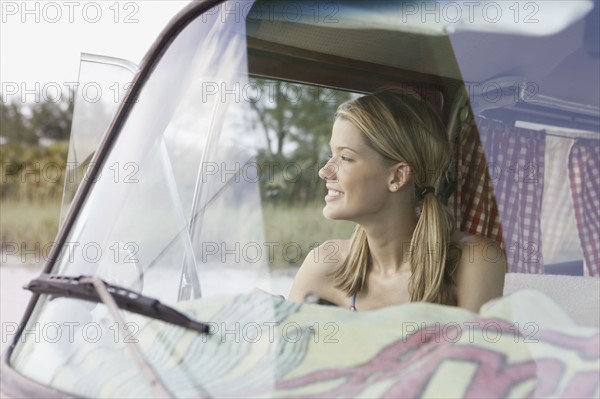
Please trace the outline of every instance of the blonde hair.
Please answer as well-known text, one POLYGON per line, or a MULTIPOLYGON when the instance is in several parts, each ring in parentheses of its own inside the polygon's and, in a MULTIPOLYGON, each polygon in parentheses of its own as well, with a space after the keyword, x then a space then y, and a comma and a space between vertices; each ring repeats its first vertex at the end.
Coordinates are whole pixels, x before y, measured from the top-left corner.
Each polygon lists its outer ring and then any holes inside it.
MULTIPOLYGON (((402 161, 410 165, 415 191, 415 207, 421 203, 421 213, 412 235, 408 254, 412 272, 409 284, 410 300, 446 304, 453 304, 454 298, 452 293, 453 279, 452 260, 449 256, 453 229, 452 219, 436 194, 441 191, 451 158, 451 147, 443 124, 433 110, 414 93, 389 89, 360 97, 340 105, 334 117, 351 121, 363 134, 366 142, 385 159, 394 163, 402 161), (436 193, 426 192, 421 196, 423 189, 433 187, 436 193)), ((350 296, 362 290, 365 284, 369 265, 371 261, 366 232, 359 224, 352 237, 347 257, 333 273, 335 286, 350 296)))

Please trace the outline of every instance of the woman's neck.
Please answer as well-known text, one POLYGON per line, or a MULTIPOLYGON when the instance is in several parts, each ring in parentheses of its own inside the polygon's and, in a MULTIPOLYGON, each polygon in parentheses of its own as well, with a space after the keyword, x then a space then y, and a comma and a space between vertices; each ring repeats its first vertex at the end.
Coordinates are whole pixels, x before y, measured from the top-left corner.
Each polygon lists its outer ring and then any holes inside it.
POLYGON ((379 274, 386 275, 392 275, 405 272, 410 271, 410 265, 409 260, 411 249, 411 244, 412 234, 417 223, 418 219, 413 209, 405 211, 401 214, 396 214, 394 218, 386 218, 382 220, 362 226, 365 230, 366 234, 372 261, 372 271, 379 274))

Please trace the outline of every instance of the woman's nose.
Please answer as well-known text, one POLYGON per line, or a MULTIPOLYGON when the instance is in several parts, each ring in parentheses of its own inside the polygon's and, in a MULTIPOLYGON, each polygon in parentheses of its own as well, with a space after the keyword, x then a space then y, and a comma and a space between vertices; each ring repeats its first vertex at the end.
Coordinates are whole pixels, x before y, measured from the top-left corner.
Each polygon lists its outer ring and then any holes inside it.
POLYGON ((333 164, 330 159, 319 171, 319 177, 324 180, 333 180, 335 176, 335 164, 333 164))

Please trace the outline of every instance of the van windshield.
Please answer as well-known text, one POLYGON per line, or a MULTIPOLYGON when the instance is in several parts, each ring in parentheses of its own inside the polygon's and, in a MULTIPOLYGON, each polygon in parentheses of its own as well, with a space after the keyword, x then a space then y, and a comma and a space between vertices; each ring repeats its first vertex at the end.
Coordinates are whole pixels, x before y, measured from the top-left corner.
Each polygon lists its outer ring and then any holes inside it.
MULTIPOLYGON (((315 3, 316 10, 290 2, 225 2, 192 19, 155 58, 146 60, 152 67, 136 98, 124 108, 126 115, 106 139, 86 197, 80 203, 49 272, 67 277, 94 276, 143 296, 157 299, 194 320, 208 323, 215 338, 143 315, 122 310, 124 325, 120 325, 102 303, 40 295, 9 360, 17 371, 36 381, 74 395, 99 397, 152 396, 152 387, 124 346, 134 342, 174 397, 265 395, 277 389, 303 394, 302 386, 278 387, 277 379, 304 361, 309 344, 337 334, 339 326, 329 323, 325 312, 319 322, 301 318, 285 325, 279 323, 302 306, 275 296, 249 294, 256 288, 278 295, 287 295, 296 272, 308 254, 325 259, 331 254, 311 251, 330 239, 349 239, 355 226, 350 222, 328 220, 321 216, 326 189, 318 174, 329 155, 329 139, 334 113, 341 103, 383 87, 400 86, 416 91, 431 104, 447 124, 454 151, 445 201, 456 218, 456 229, 486 236, 502 244, 512 273, 600 275, 597 210, 586 204, 597 204, 599 143, 598 44, 589 17, 590 1, 572 2, 561 19, 554 6, 539 12, 549 18, 538 26, 487 23, 488 13, 466 27, 448 16, 447 2, 385 2, 337 4, 315 3), (418 22, 409 4, 434 7, 444 21, 418 22), (571 79, 574 64, 584 68, 580 79, 571 79), (229 374, 222 372, 236 366, 245 370, 229 374), (47 336, 55 325, 63 334, 47 336)), ((343 337, 365 328, 354 319, 343 337)), ((334 358, 319 361, 334 368, 334 358)), ((454 309, 464 319, 467 311, 454 309)))
MULTIPOLYGON (((317 172, 329 155, 328 141, 333 115, 339 104, 357 95, 351 91, 250 74, 246 25, 239 14, 228 12, 225 5, 197 18, 176 37, 152 72, 108 152, 51 270, 72 280, 81 276, 98 276, 105 281, 173 306, 194 320, 201 320, 210 306, 198 313, 186 304, 224 294, 249 294, 255 287, 275 294, 288 295, 292 276, 309 252, 329 238, 350 236, 352 223, 327 221, 320 215, 325 191, 317 172)), ((42 294, 26 329, 45 323, 72 323, 72 335, 65 334, 52 343, 24 334, 10 360, 16 369, 38 381, 78 395, 90 394, 87 388, 56 376, 75 372, 76 363, 101 347, 119 357, 122 369, 139 375, 138 366, 123 347, 147 333, 151 342, 163 335, 160 331, 166 327, 177 335, 178 327, 123 310, 126 333, 104 305, 73 298, 55 298, 42 294)), ((238 306, 234 314, 271 329, 278 316, 278 297, 261 304, 260 313, 238 306)), ((194 395, 220 396, 229 387, 197 380, 185 388, 194 395)), ((264 355, 262 370, 268 387, 276 374, 277 338, 264 355)), ((140 380, 137 390, 151 394, 150 383, 140 380)), ((151 365, 156 354, 146 353, 151 365)), ((213 334, 221 327, 213 323, 213 334)), ((173 382, 165 378, 166 387, 173 382)))

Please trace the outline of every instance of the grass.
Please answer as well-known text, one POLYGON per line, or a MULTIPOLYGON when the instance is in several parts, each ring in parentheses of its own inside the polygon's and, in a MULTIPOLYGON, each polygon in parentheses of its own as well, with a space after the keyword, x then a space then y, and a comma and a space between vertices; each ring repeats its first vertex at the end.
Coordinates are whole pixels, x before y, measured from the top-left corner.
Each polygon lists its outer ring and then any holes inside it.
MULTIPOLYGON (((21 254, 21 249, 28 253, 54 241, 58 231, 60 212, 60 200, 64 183, 65 169, 59 179, 47 179, 43 173, 46 165, 64 165, 67 158, 68 143, 58 143, 48 147, 23 147, 17 144, 0 146, 0 157, 4 165, 11 165, 0 169, 0 240, 3 263, 7 253, 21 254), (15 244, 19 251, 14 253, 15 244)), ((208 238, 230 243, 238 240, 242 242, 254 239, 278 244, 273 253, 271 267, 280 268, 300 265, 311 249, 329 239, 349 237, 354 227, 353 223, 329 221, 322 216, 323 201, 313 201, 303 205, 291 205, 262 203, 262 221, 259 212, 252 204, 245 210, 243 202, 228 206, 237 206, 233 211, 225 206, 215 206, 208 221, 208 238), (240 214, 244 222, 240 224, 240 214)), ((155 210, 144 216, 144 225, 148 226, 146 237, 152 243, 151 231, 155 233, 158 246, 162 240, 161 229, 165 217, 172 217, 172 210, 155 210)), ((27 255, 27 259, 33 259, 33 255, 27 255)))
MULTIPOLYGON (((323 205, 320 201, 301 206, 290 206, 267 204, 263 206, 263 216, 265 241, 278 244, 273 253, 273 260, 271 267, 278 269, 301 264, 308 252, 328 239, 347 238, 352 234, 354 223, 326 220, 322 214, 323 205)), ((7 250, 9 245, 17 245, 20 249, 26 249, 30 251, 37 247, 41 248, 54 241, 58 230, 60 204, 58 200, 48 201, 40 201, 5 199, 0 202, 0 231, 2 248, 7 250)), ((33 255, 28 255, 28 259, 33 259, 33 255)))
POLYGON ((263 209, 263 216, 265 224, 266 239, 271 242, 278 242, 282 247, 286 245, 290 246, 290 254, 287 255, 281 251, 276 251, 272 266, 277 268, 292 265, 299 265, 311 249, 330 239, 349 238, 355 226, 352 222, 327 220, 322 214, 323 202, 314 202, 306 205, 293 207, 278 205, 266 205, 263 209), (301 257, 296 256, 296 252, 291 248, 292 244, 296 249, 298 244, 301 249, 301 257))
POLYGON ((57 201, 33 201, 25 200, 19 201, 12 199, 5 199, 0 202, 0 236, 3 250, 7 249, 7 253, 13 253, 13 248, 9 250, 9 246, 18 245, 19 251, 24 250, 31 251, 37 248, 42 248, 47 244, 53 242, 58 231, 58 226, 60 214, 60 203, 57 201))

